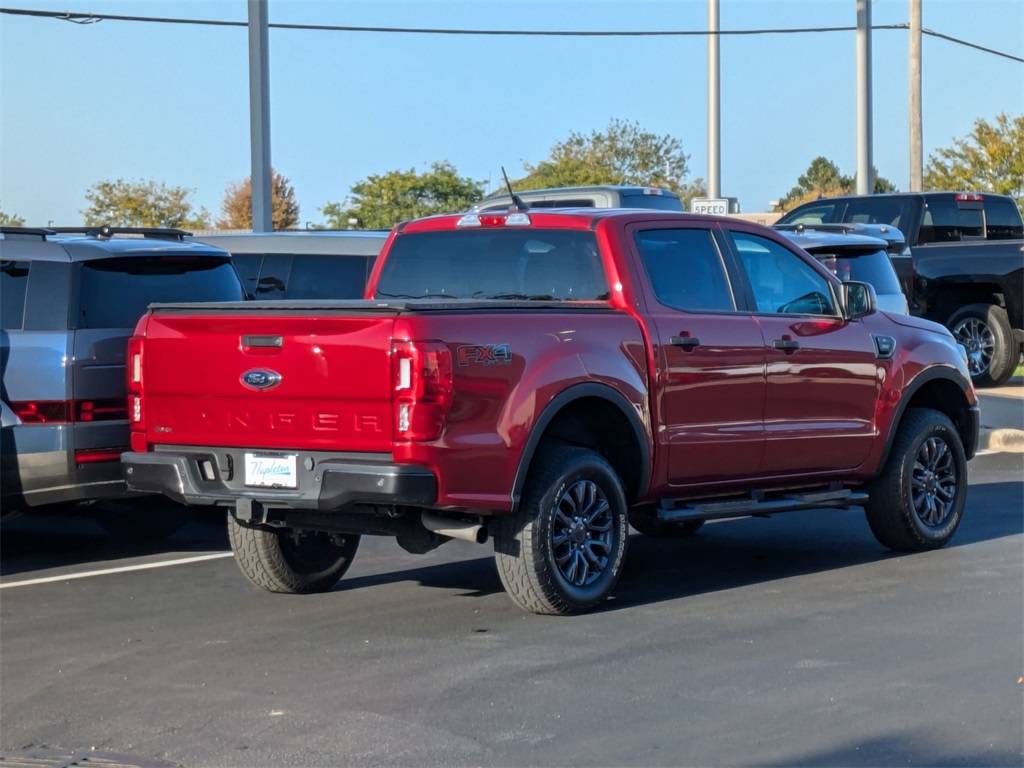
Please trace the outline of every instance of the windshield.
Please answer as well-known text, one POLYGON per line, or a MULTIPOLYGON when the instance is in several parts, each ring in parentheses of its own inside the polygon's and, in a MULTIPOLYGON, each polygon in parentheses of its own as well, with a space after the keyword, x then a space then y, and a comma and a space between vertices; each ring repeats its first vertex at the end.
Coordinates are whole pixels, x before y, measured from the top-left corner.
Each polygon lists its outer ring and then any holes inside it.
POLYGON ((412 233, 397 236, 390 250, 377 283, 374 299, 446 298, 459 299, 511 299, 541 301, 583 301, 608 300, 608 285, 593 233, 589 231, 498 228, 412 233))

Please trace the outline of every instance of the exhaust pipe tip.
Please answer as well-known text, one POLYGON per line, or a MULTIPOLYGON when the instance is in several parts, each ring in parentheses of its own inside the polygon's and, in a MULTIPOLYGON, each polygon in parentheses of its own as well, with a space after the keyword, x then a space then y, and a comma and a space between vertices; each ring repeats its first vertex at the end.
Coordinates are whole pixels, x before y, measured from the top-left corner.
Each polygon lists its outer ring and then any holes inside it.
POLYGON ((477 523, 456 520, 439 516, 424 510, 421 515, 421 524, 428 530, 439 535, 480 544, 487 543, 490 534, 486 526, 477 523))

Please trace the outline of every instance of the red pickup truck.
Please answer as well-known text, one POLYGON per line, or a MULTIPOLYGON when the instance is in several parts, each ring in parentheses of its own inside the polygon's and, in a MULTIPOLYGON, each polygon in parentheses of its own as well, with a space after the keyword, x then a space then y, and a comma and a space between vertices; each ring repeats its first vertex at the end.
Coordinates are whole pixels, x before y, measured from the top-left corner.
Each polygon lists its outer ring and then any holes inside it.
POLYGON ((482 543, 492 536, 500 578, 515 603, 536 613, 569 614, 593 608, 610 594, 624 565, 629 525, 649 536, 691 535, 707 520, 812 508, 864 506, 869 527, 882 545, 899 550, 926 550, 946 545, 960 522, 967 490, 967 463, 976 449, 980 413, 963 351, 944 327, 926 320, 877 312, 870 285, 841 282, 817 261, 773 231, 737 220, 657 211, 598 210, 530 211, 444 215, 399 224, 388 238, 362 300, 153 305, 130 339, 128 365, 132 451, 122 455, 124 477, 135 490, 160 492, 181 503, 225 506, 236 561, 250 581, 269 591, 296 593, 330 590, 350 566, 361 535, 388 535, 410 552, 425 552, 454 537, 482 543))

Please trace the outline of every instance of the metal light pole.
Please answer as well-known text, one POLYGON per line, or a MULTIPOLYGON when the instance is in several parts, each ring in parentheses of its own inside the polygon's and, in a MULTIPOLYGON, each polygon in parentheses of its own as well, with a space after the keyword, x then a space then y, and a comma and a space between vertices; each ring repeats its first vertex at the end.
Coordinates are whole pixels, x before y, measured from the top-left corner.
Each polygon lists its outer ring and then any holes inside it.
POLYGON ((871 194, 873 190, 872 168, 873 164, 872 155, 871 40, 871 0, 856 0, 857 18, 856 43, 856 89, 857 157, 856 190, 857 194, 871 194))
POLYGON ((719 4, 719 0, 708 0, 708 153, 707 194, 708 198, 715 199, 720 197, 720 167, 721 163, 720 140, 720 97, 719 4))
POLYGON ((910 161, 909 178, 910 192, 918 192, 923 190, 923 143, 922 120, 922 0, 910 0, 909 49, 909 125, 910 129, 909 148, 910 161))
POLYGON ((249 66, 251 155, 252 225, 253 232, 268 232, 273 230, 270 134, 268 23, 267 0, 248 0, 249 66))

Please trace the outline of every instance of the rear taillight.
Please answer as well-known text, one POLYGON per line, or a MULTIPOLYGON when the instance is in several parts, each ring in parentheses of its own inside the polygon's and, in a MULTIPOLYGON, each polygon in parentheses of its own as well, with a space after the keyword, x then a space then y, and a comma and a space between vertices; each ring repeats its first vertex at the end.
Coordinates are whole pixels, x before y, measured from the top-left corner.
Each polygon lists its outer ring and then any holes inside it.
POLYGON ((73 405, 72 401, 18 401, 10 403, 10 407, 23 424, 45 424, 66 423, 72 421, 73 405))
POLYGON ((101 449, 79 449, 75 451, 76 464, 84 464, 115 461, 120 459, 121 453, 125 450, 122 448, 105 448, 101 449))
POLYGON ((127 419, 126 402, 123 398, 109 398, 98 400, 46 401, 17 401, 10 404, 12 410, 24 424, 86 423, 127 419))
POLYGON ((453 387, 453 373, 451 353, 445 343, 434 341, 394 342, 392 350, 395 402, 395 433, 397 439, 424 441, 437 439, 443 430, 451 406, 453 387))
POLYGON ((145 415, 142 390, 143 380, 143 337, 133 336, 128 341, 127 361, 128 419, 130 424, 132 449, 138 451, 146 451, 145 430, 145 415))
POLYGON ((75 422, 92 422, 118 420, 127 419, 127 407, 125 399, 121 398, 116 399, 75 401, 75 422))

